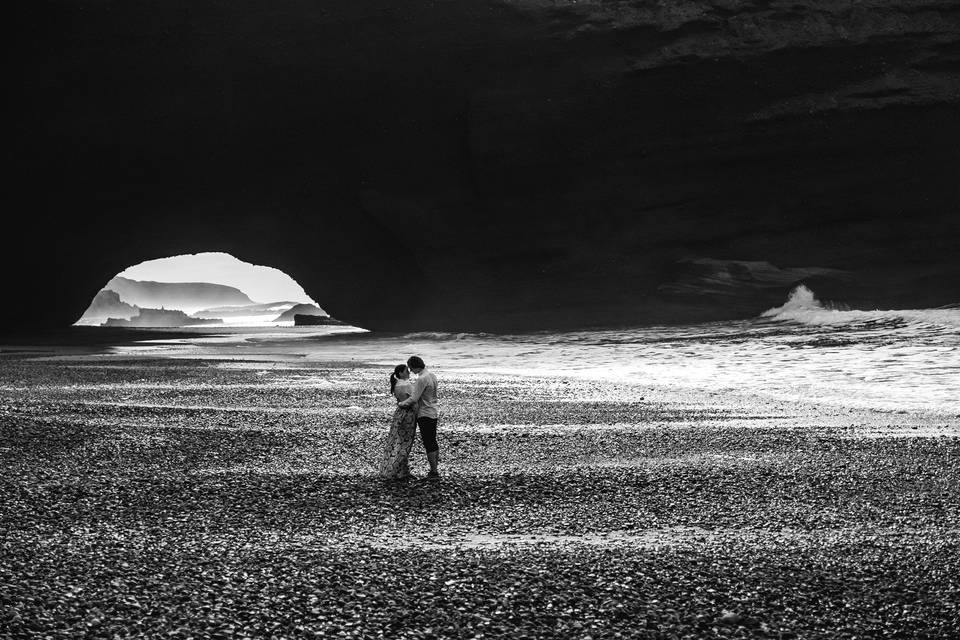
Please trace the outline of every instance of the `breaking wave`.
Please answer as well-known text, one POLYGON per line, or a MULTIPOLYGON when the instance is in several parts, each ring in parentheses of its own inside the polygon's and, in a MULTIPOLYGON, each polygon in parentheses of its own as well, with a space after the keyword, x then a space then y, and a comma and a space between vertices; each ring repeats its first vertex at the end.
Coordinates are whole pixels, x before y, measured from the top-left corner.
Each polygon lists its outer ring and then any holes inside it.
POLYGON ((786 316, 790 316, 801 312, 822 311, 827 309, 816 297, 813 291, 804 285, 799 285, 793 289, 789 295, 787 300, 783 305, 769 309, 761 314, 764 317, 769 317, 782 318, 786 316))
POLYGON ((913 326, 918 327, 930 326, 949 328, 960 328, 960 309, 948 307, 931 309, 883 310, 853 310, 835 305, 826 305, 818 300, 814 292, 804 285, 799 285, 791 291, 786 302, 781 306, 772 308, 762 313, 761 317, 770 320, 792 322, 808 325, 858 325, 868 329, 881 326, 892 328, 913 326))

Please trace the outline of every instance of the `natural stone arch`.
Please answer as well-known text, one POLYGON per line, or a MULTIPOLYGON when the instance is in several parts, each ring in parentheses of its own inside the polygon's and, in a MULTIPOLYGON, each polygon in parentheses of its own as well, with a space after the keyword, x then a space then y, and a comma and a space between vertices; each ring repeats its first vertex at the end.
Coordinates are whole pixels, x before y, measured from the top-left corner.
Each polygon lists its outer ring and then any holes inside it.
MULTIPOLYGON (((403 19, 384 22, 389 2, 334 0, 318 4, 193 1, 186 13, 178 4, 134 1, 59 6, 56 21, 42 2, 20 8, 33 43, 20 53, 19 113, 7 153, 16 166, 0 261, 8 284, 2 327, 68 326, 90 292, 133 260, 212 249, 285 270, 345 321, 372 328, 520 329, 723 317, 729 308, 658 298, 682 258, 763 261, 779 266, 861 270, 874 281, 838 292, 850 305, 935 306, 960 299, 957 167, 960 162, 960 108, 955 70, 956 16, 935 2, 885 1, 884 20, 865 22, 859 4, 810 2, 787 14, 765 3, 696 2, 677 12, 613 2, 404 3, 403 19)), ((762 311, 769 302, 749 300, 741 311, 762 311)))

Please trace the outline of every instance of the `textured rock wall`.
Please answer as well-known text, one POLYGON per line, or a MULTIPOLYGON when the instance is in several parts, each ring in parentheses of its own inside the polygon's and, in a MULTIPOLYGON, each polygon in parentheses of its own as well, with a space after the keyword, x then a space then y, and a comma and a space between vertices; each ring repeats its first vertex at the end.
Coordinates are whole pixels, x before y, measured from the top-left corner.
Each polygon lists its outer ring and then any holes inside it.
POLYGON ((50 322, 69 325, 104 281, 131 263, 184 252, 218 250, 285 270, 336 318, 376 328, 501 329, 728 317, 758 312, 785 287, 752 297, 739 287, 728 305, 716 291, 705 301, 690 284, 690 260, 763 261, 782 269, 836 269, 850 275, 825 281, 829 296, 856 306, 928 306, 960 300, 958 209, 960 205, 960 5, 930 1, 745 2, 419 1, 87 3, 64 0, 19 8, 18 117, 9 153, 16 162, 13 196, 21 228, 2 261, 20 274, 11 293, 29 297, 37 280, 57 283, 62 307, 50 322))

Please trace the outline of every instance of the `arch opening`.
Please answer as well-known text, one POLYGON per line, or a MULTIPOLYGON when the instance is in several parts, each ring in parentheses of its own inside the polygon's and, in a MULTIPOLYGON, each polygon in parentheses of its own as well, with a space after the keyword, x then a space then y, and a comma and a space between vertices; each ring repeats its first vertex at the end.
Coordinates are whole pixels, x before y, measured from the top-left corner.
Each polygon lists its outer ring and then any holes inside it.
POLYGON ((312 325, 348 326, 329 315, 292 277, 277 268, 247 263, 225 252, 204 252, 149 260, 128 267, 111 278, 95 295, 74 326, 167 328, 176 327, 284 327, 312 325))

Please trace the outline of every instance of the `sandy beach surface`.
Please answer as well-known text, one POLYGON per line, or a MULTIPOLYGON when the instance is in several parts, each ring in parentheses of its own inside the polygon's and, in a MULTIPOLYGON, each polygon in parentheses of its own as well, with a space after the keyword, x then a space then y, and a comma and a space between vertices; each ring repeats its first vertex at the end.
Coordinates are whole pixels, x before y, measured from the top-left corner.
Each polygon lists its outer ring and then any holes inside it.
MULTIPOLYGON (((944 638, 960 629, 960 429, 957 417, 833 406, 727 393, 706 394, 606 381, 442 371, 441 482, 384 483, 374 474, 393 405, 384 385, 389 368, 355 363, 230 361, 84 355, 61 357, 7 350, 0 361, 0 637, 317 637, 704 638, 708 637, 833 638, 944 638)), ((418 441, 410 458, 415 473, 424 476, 426 458, 418 441)))

